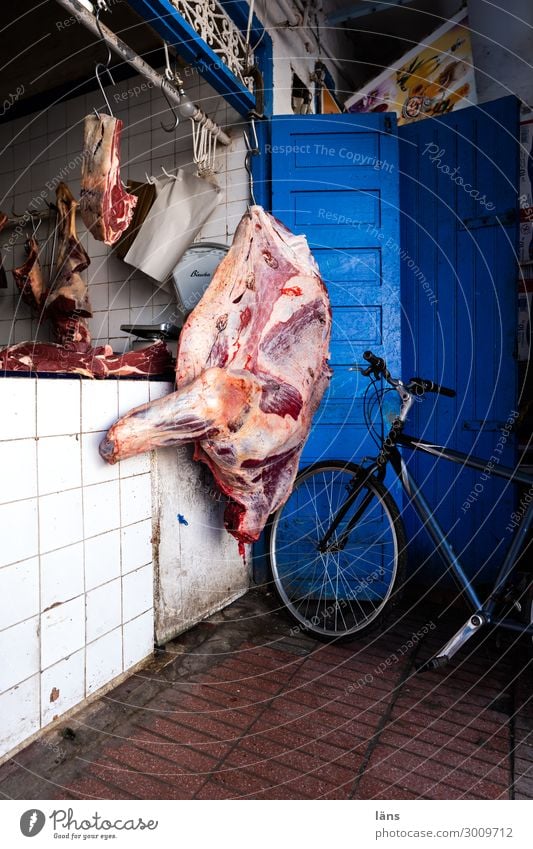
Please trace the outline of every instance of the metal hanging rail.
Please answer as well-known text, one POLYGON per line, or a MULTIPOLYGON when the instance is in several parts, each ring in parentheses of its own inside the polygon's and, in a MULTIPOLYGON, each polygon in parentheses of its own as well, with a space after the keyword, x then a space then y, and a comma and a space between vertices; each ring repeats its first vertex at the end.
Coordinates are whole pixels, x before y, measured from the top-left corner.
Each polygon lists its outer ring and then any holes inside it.
MULTIPOLYGON (((103 37, 107 45, 126 62, 155 86, 164 88, 170 100, 174 102, 179 109, 180 102, 180 94, 164 77, 156 71, 138 55, 110 29, 100 21, 100 32, 93 14, 78 0, 56 0, 60 5, 71 15, 86 26, 99 40, 103 37)), ((231 143, 230 137, 195 104, 195 112, 189 117, 197 123, 203 123, 211 135, 215 137, 218 143, 227 146, 231 143)))

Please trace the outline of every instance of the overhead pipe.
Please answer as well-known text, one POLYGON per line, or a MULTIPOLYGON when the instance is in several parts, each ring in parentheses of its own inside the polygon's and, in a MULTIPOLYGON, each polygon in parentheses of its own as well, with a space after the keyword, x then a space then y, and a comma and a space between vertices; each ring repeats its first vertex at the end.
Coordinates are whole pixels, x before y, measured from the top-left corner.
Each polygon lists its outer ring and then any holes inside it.
MULTIPOLYGON (((156 87, 163 87, 171 100, 179 108, 180 104, 184 105, 180 94, 175 87, 169 84, 165 77, 157 72, 100 20, 100 33, 94 15, 90 13, 80 0, 56 0, 69 14, 73 16, 95 35, 99 41, 103 37, 107 45, 127 63, 148 80, 156 87)), ((220 144, 227 146, 231 144, 231 138, 197 106, 194 104, 195 110, 190 117, 197 123, 204 123, 206 128, 216 139, 220 144)))

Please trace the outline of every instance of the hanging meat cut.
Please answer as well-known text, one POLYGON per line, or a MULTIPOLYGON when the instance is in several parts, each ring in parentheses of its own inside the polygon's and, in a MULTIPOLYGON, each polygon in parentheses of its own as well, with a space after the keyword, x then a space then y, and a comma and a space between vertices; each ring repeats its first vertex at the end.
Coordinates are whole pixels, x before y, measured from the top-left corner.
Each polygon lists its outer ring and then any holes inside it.
POLYGON ((76 227, 76 212, 78 204, 68 186, 62 182, 56 187, 56 203, 58 211, 57 238, 58 246, 56 263, 53 277, 44 302, 45 313, 52 323, 54 338, 57 343, 77 350, 90 350, 91 339, 86 319, 92 317, 92 310, 89 302, 87 282, 80 275, 90 264, 89 256, 77 236, 76 227))
POLYGON ((88 286, 80 274, 91 262, 76 233, 76 200, 65 183, 60 183, 56 190, 56 201, 58 212, 57 235, 57 257, 49 288, 44 285, 39 258, 39 245, 34 237, 27 240, 26 249, 28 256, 24 264, 13 270, 14 279, 24 301, 30 305, 34 313, 40 320, 49 319, 55 343, 32 341, 20 343, 0 350, 0 368, 5 372, 24 372, 78 374, 92 378, 132 376, 168 375, 173 363, 171 353, 163 342, 158 342, 144 350, 115 354, 109 345, 93 348, 87 320, 92 314, 88 293, 88 286))
POLYGON ((40 315, 46 291, 39 259, 39 244, 34 236, 27 238, 25 245, 25 251, 27 255, 27 259, 21 266, 14 268, 12 272, 16 285, 20 292, 22 300, 31 307, 35 314, 40 315))
POLYGON ((84 124, 84 143, 82 165, 80 203, 82 220, 95 238, 109 245, 113 245, 130 223, 137 200, 136 196, 129 194, 123 189, 120 177, 120 137, 123 125, 122 121, 104 113, 87 115, 84 124))
POLYGON ((239 540, 240 547, 258 538, 270 514, 288 498, 311 422, 332 373, 327 363, 331 321, 328 295, 304 236, 295 236, 259 206, 252 206, 239 224, 232 247, 218 267, 210 285, 181 332, 177 368, 177 392, 131 411, 112 426, 100 447, 101 455, 110 463, 156 447, 195 442, 195 458, 208 464, 222 492, 229 497, 225 515, 226 529, 239 540))

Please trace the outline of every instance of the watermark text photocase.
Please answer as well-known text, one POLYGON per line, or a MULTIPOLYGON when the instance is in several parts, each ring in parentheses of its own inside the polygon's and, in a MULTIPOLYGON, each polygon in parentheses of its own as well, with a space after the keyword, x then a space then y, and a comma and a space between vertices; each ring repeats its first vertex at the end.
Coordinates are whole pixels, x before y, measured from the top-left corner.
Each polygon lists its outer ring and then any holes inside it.
POLYGON ((492 211, 496 208, 492 202, 488 201, 485 194, 482 195, 480 191, 467 182, 460 173, 460 166, 456 166, 452 169, 449 165, 442 161, 446 154, 446 150, 435 143, 427 143, 423 151, 423 156, 428 155, 431 163, 434 164, 437 170, 449 177, 451 181, 460 187, 469 195, 488 211, 492 211))

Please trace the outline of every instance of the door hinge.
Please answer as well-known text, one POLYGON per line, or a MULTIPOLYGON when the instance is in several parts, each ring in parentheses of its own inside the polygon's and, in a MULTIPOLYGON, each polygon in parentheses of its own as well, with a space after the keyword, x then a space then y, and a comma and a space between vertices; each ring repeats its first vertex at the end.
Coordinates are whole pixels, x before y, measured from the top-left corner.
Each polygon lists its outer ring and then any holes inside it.
POLYGON ((517 210, 512 208, 500 213, 495 213, 461 219, 460 225, 460 229, 471 230, 491 226, 509 226, 513 224, 517 221, 517 210))

